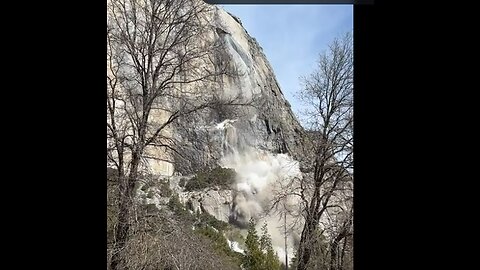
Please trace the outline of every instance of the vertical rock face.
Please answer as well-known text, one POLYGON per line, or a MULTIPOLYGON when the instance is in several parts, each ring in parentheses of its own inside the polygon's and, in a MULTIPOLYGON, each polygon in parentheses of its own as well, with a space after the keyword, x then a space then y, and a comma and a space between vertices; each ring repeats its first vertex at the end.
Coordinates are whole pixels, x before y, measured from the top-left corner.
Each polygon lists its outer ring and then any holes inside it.
MULTIPOLYGON (((206 212, 218 219, 244 227, 251 218, 262 218, 268 222, 273 244, 279 254, 287 252, 292 255, 293 250, 281 251, 285 240, 279 228, 277 216, 264 214, 270 207, 270 203, 275 191, 280 190, 293 178, 299 179, 301 175, 298 162, 305 154, 304 149, 308 149, 304 131, 294 115, 277 82, 273 70, 257 41, 246 32, 239 19, 228 13, 219 7, 213 7, 213 11, 203 15, 210 24, 207 33, 198 36, 198 43, 221 45, 212 57, 216 61, 206 62, 217 68, 216 64, 220 61, 222 66, 226 63, 232 74, 222 76, 201 85, 181 84, 160 98, 151 100, 153 105, 148 120, 147 134, 155 134, 155 127, 163 127, 159 131, 162 138, 159 143, 152 144, 146 147, 141 161, 152 173, 160 175, 169 181, 171 189, 179 195, 179 199, 192 210, 206 212), (233 169, 237 172, 235 183, 228 189, 215 188, 191 191, 185 191, 179 184, 181 177, 192 175, 208 167, 212 167, 220 166, 233 169), (173 114, 186 104, 203 102, 202 94, 213 95, 213 100, 238 100, 235 105, 220 102, 214 107, 210 106, 194 113, 186 113, 167 125, 163 126, 173 114), (213 85, 210 90, 209 83, 213 85)), ((121 90, 113 99, 119 99, 115 106, 124 114, 117 116, 121 122, 136 111, 130 106, 138 106, 139 102, 132 102, 142 95, 132 86, 128 98, 122 96, 121 90), (128 104, 122 100, 130 100, 128 104)), ((146 193, 145 203, 158 206, 166 201, 162 190, 154 190, 146 193)), ((129 74, 132 65, 124 64, 126 86, 137 78, 129 74)), ((173 73, 184 81, 190 81, 188 71, 173 73)), ((212 70, 210 66, 198 65, 195 61, 195 70, 212 70)), ((294 206, 298 207, 300 203, 285 201, 284 207, 294 206)), ((289 236, 289 248, 293 247, 295 233, 289 236)), ((126 131, 133 133, 134 127, 126 125, 126 131)))
MULTIPOLYGON (((179 118, 162 130, 162 136, 169 138, 167 143, 171 147, 149 145, 145 150, 143 163, 152 173, 170 176, 175 174, 186 175, 193 174, 206 167, 218 166, 221 159, 228 151, 241 151, 249 147, 274 153, 285 153, 297 160, 304 155, 304 131, 294 115, 277 82, 273 70, 257 41, 246 32, 239 19, 217 6, 212 6, 212 11, 202 14, 209 23, 208 32, 202 34, 198 38, 198 44, 222 44, 212 57, 233 71, 234 75, 224 75, 215 79, 212 89, 184 84, 184 92, 196 92, 197 97, 203 95, 198 90, 215 94, 219 100, 240 99, 236 106, 221 105, 179 118)), ((149 120, 153 126, 160 126, 167 121, 173 111, 170 107, 181 106, 178 99, 164 97, 159 103, 153 106, 149 120)), ((118 99, 117 104, 119 110, 131 105, 125 105, 118 99)), ((188 76, 179 72, 178 76, 188 76)), ((146 132, 154 133, 154 129, 146 132)))
MULTIPOLYGON (((179 192, 181 202, 191 202, 191 209, 205 211, 220 220, 227 221, 240 227, 245 227, 251 217, 260 218, 268 223, 273 245, 278 254, 288 253, 290 258, 294 255, 293 245, 302 230, 297 227, 288 237, 289 251, 283 250, 284 237, 279 226, 279 217, 274 213, 265 217, 265 211, 270 208, 270 201, 276 189, 287 183, 292 178, 301 176, 298 164, 295 160, 299 160, 304 156, 307 143, 303 129, 293 113, 278 84, 274 72, 260 46, 244 29, 239 19, 216 6, 211 18, 213 37, 223 43, 222 56, 239 75, 222 77, 218 94, 223 98, 240 96, 244 100, 253 100, 252 106, 220 106, 179 121, 173 126, 173 132, 181 155, 174 155, 175 172, 184 175, 192 174, 206 167, 222 166, 235 169, 237 176, 236 182, 231 190, 206 190, 191 192, 179 192)), ((285 203, 298 207, 300 203, 293 201, 285 203)), ((288 217, 286 221, 290 223, 293 218, 288 217)))
POLYGON ((182 156, 175 155, 175 172, 182 174, 188 174, 193 173, 201 168, 215 166, 226 151, 234 149, 240 151, 245 147, 253 147, 275 153, 286 153, 295 158, 301 157, 303 153, 303 129, 295 117, 276 80, 274 73, 259 44, 247 32, 243 27, 240 20, 219 7, 215 7, 211 20, 213 32, 211 36, 223 43, 224 52, 220 52, 229 63, 230 67, 238 72, 239 76, 222 76, 219 93, 223 98, 236 97, 240 96, 244 100, 252 100, 252 104, 245 106, 220 106, 214 109, 209 109, 187 119, 182 119, 176 123, 173 129, 178 146, 182 147, 182 156))
MULTIPOLYGON (((240 20, 219 7, 215 6, 198 13, 198 28, 192 28, 198 36, 186 43, 176 43, 168 38, 169 32, 162 23, 159 27, 164 30, 156 34, 163 37, 166 48, 176 47, 163 55, 154 52, 168 49, 152 50, 149 65, 154 65, 158 61, 164 63, 156 67, 153 75, 147 72, 149 68, 137 68, 140 58, 145 58, 146 42, 149 31, 149 17, 139 11, 144 8, 146 13, 150 7, 143 2, 134 1, 124 7, 121 3, 106 2, 109 6, 107 17, 111 38, 107 47, 107 74, 115 82, 110 85, 111 108, 115 113, 107 114, 107 119, 113 117, 120 127, 115 129, 117 133, 122 133, 126 144, 131 144, 135 138, 136 126, 145 127, 142 132, 155 138, 144 149, 142 162, 152 173, 170 176, 174 174, 186 175, 195 173, 204 168, 218 166, 221 159, 227 152, 236 151, 242 152, 245 148, 253 148, 274 153, 285 153, 297 160, 304 155, 304 132, 294 115, 278 84, 272 69, 259 44, 247 32, 243 27, 240 20), (236 99, 236 106, 219 101, 215 108, 211 106, 191 115, 189 109, 214 100, 222 101, 236 99), (135 36, 127 41, 129 34, 125 36, 123 32, 134 24, 131 18, 136 18, 135 36), (192 50, 193 55, 188 62, 179 63, 184 57, 177 56, 185 50, 192 50), (148 113, 145 120, 136 113, 141 103, 146 105, 148 113), (141 92, 144 86, 161 89, 155 98, 149 91, 141 92), (185 107, 180 117, 173 122, 163 126, 175 112, 181 111, 185 107), (226 65, 229 74, 211 78, 219 70, 223 71, 226 65), (138 70, 146 70, 146 78, 139 79, 138 70), (162 81, 170 83, 168 87, 160 85, 162 81), (137 124, 148 120, 148 124, 137 124)), ((129 158, 130 150, 125 149, 125 159, 129 158)), ((118 147, 106 139, 112 149, 118 147)), ((115 152, 110 159, 115 159, 115 152)))

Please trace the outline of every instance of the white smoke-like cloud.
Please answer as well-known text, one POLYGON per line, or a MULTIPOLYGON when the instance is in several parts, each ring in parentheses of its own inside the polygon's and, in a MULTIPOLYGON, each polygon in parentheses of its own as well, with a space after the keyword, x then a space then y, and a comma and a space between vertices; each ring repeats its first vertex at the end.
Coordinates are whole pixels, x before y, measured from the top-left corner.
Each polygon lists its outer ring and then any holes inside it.
MULTIPOLYGON (((237 221, 246 224, 252 216, 257 222, 257 232, 266 221, 268 231, 272 239, 272 244, 281 261, 285 263, 285 233, 284 222, 286 222, 288 226, 293 223, 294 217, 287 215, 285 220, 285 217, 274 211, 270 211, 274 197, 283 188, 295 178, 301 178, 302 176, 299 167, 299 163, 286 154, 276 154, 263 150, 252 147, 242 147, 242 151, 239 151, 237 146, 238 138, 237 132, 233 124, 235 120, 226 120, 218 124, 217 123, 216 128, 224 131, 224 137, 223 141, 224 149, 224 155, 220 163, 222 167, 234 169, 237 173, 236 194, 234 201, 234 215, 237 221)), ((294 239, 298 236, 299 231, 287 233, 288 256, 290 261, 294 253, 293 246, 294 239)), ((291 209, 299 208, 299 201, 292 197, 288 197, 283 203, 291 209)))

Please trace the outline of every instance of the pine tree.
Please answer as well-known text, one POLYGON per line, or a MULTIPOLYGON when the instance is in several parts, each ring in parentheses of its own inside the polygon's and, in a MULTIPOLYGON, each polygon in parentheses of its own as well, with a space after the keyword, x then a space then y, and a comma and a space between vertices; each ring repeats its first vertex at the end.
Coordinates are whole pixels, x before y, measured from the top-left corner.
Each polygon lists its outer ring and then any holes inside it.
POLYGON ((263 265, 265 258, 260 246, 260 242, 255 227, 255 223, 252 217, 249 222, 248 232, 245 243, 246 245, 244 260, 243 267, 247 270, 263 270, 263 265))
POLYGON ((262 231, 262 235, 260 241, 260 246, 262 250, 265 254, 264 253, 264 258, 263 269, 266 270, 277 270, 281 269, 281 265, 276 252, 274 252, 272 244, 270 235, 268 233, 267 225, 265 222, 261 229, 262 231))
POLYGON ((248 229, 248 233, 245 241, 246 245, 243 267, 247 270, 281 270, 281 265, 277 255, 274 251, 273 248, 270 235, 268 233, 267 226, 266 222, 262 227, 262 233, 261 237, 258 236, 255 227, 255 223, 253 219, 250 219, 248 229))

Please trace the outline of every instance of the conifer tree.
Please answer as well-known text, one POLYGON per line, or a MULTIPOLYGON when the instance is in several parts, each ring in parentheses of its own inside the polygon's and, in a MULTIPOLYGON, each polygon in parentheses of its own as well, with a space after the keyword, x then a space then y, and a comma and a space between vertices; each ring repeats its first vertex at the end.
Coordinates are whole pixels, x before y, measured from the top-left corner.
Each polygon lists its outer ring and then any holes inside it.
POLYGON ((246 245, 244 260, 243 267, 247 270, 263 270, 264 255, 261 249, 260 245, 260 241, 255 228, 255 222, 252 217, 249 222, 248 232, 245 243, 246 245))
POLYGON ((270 235, 268 233, 267 225, 268 224, 264 223, 261 230, 262 230, 262 235, 260 241, 260 246, 261 248, 264 253, 264 265, 263 269, 266 270, 279 270, 281 266, 276 252, 274 252, 272 244, 270 235))

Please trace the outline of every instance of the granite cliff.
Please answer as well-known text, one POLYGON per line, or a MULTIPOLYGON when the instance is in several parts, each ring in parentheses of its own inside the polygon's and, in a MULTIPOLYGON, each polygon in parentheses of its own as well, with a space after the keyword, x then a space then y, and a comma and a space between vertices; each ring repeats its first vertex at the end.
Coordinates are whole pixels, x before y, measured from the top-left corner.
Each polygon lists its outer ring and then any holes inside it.
MULTIPOLYGON (((274 72, 256 39, 251 37, 243 26, 240 19, 216 6, 212 6, 212 10, 202 15, 209 23, 208 32, 198 36, 198 43, 222 44, 213 57, 220 59, 236 72, 234 76, 223 75, 215 79, 216 88, 209 93, 216 93, 219 100, 232 98, 240 100, 239 105, 233 106, 221 105, 208 107, 191 114, 181 116, 162 130, 161 136, 166 139, 159 144, 147 145, 142 155, 141 174, 153 176, 153 185, 144 185, 149 181, 138 181, 135 186, 136 195, 140 203, 146 205, 153 205, 158 209, 165 208, 172 197, 178 195, 179 201, 192 212, 205 212, 219 220, 231 223, 244 229, 250 218, 267 222, 272 239, 272 243, 280 258, 284 258, 284 238, 279 225, 279 216, 268 213, 274 193, 293 178, 302 178, 299 161, 305 156, 308 145, 305 132, 293 113, 289 103, 285 98, 276 79, 274 72), (200 172, 219 167, 232 169, 237 173, 230 186, 220 188, 216 186, 194 190, 187 190, 181 182, 190 181, 200 172), (169 192, 164 192, 167 185, 169 192)), ((149 119, 151 126, 162 126, 171 116, 172 109, 183 105, 174 103, 182 99, 168 99, 166 94, 152 109, 149 119)), ((141 106, 131 100, 141 95, 138 89, 130 90, 128 97, 121 96, 124 89, 113 95, 111 99, 117 102, 119 123, 125 122, 126 115, 135 113, 135 106, 141 106), (132 105, 126 104, 127 97, 132 105)), ((300 224, 289 235, 288 242, 290 258, 293 254, 294 242, 298 240, 300 224)), ((199 89, 198 85, 191 86, 185 85, 180 91, 192 93, 199 89)), ((132 64, 125 62, 125 77, 133 81, 138 78, 128 77, 132 64)), ((287 202, 295 213, 299 204, 295 201, 287 202)), ((135 133, 134 125, 124 127, 125 133, 135 133)), ((125 136, 126 145, 130 142, 129 139, 136 136, 125 136)), ((129 159, 130 152, 125 151, 125 160, 129 159)), ((148 136, 153 130, 146 130, 148 136)), ((285 218, 290 223, 291 216, 285 218)), ((124 87, 129 85, 125 79, 124 87)), ((107 143, 111 144, 107 134, 107 143)), ((175 75, 188 76, 180 73, 175 75)))
MULTIPOLYGON (((297 159, 303 156, 304 150, 304 131, 292 111, 289 103, 285 98, 276 79, 274 72, 260 46, 255 39, 249 35, 242 25, 240 19, 220 8, 215 6, 210 18, 213 28, 208 38, 220 40, 223 44, 224 51, 220 52, 231 67, 238 71, 239 75, 233 77, 225 76, 221 77, 220 95, 224 97, 232 97, 239 96, 246 100, 254 101, 251 106, 223 106, 213 109, 209 109, 175 122, 168 132, 173 135, 176 147, 181 149, 178 156, 172 152, 169 157, 172 162, 161 161, 150 159, 152 171, 157 174, 168 175, 178 174, 183 175, 192 174, 205 167, 212 167, 217 165, 228 147, 232 149, 241 150, 248 146, 268 151, 272 153, 285 153, 297 159)), ((164 155, 163 149, 151 149, 150 153, 155 157, 164 155)))

